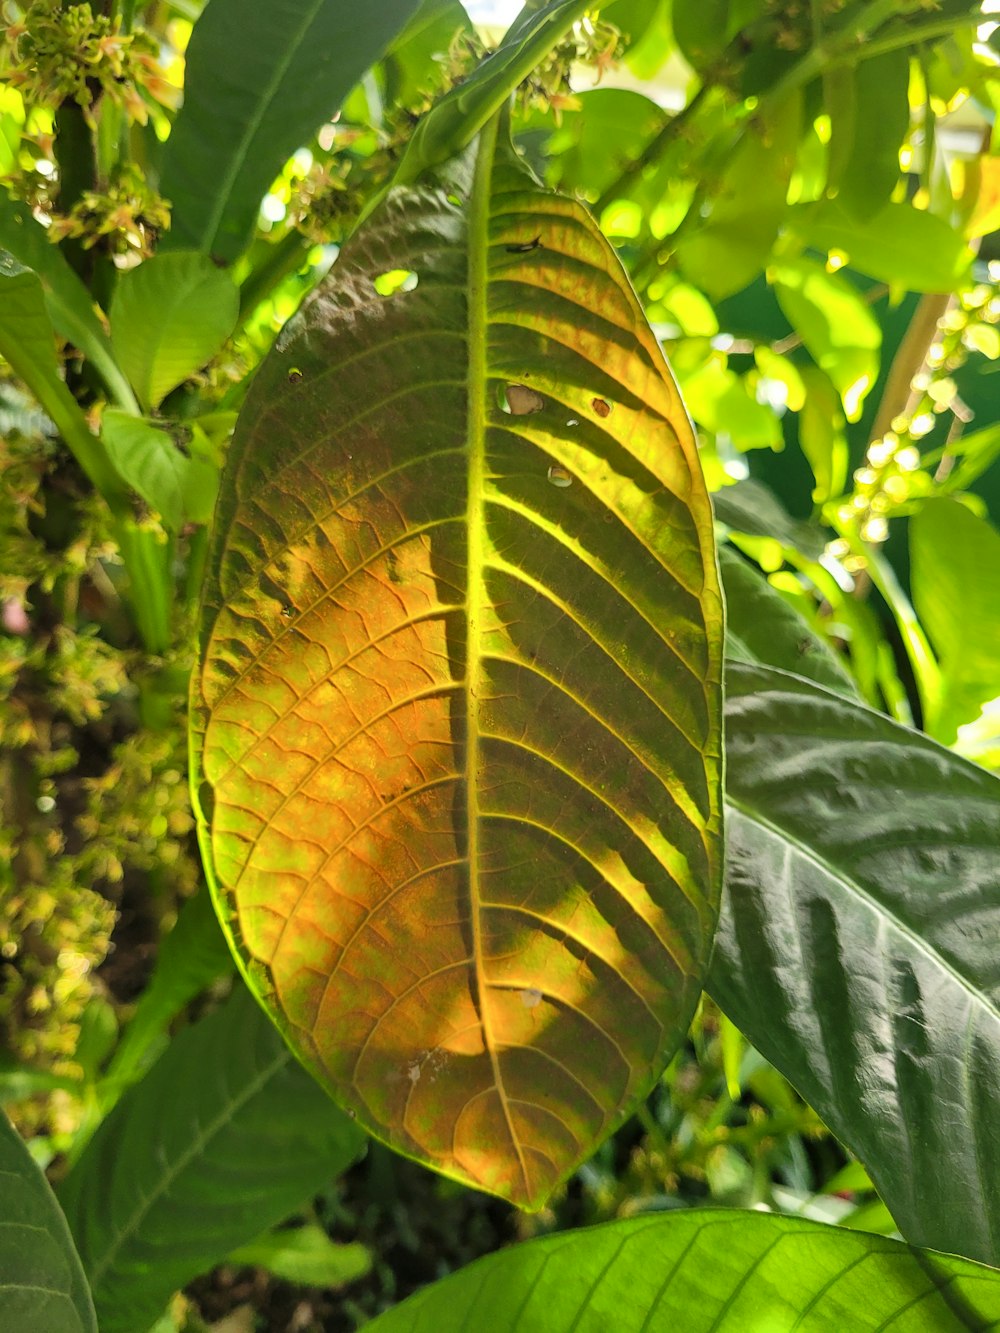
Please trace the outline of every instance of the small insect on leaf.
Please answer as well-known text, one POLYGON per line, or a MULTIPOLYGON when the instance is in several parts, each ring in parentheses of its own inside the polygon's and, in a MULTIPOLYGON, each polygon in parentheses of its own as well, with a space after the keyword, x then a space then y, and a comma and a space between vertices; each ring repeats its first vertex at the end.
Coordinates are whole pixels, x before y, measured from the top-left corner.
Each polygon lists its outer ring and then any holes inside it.
POLYGON ((521 243, 511 244, 505 247, 507 252, 515 254, 523 253, 527 253, 542 247, 541 236, 537 236, 529 241, 521 243))

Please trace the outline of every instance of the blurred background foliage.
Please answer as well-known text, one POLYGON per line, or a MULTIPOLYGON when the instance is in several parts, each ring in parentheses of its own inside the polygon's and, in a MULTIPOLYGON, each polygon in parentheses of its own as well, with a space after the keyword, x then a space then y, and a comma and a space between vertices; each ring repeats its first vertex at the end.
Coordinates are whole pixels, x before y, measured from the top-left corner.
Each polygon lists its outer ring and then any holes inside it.
MULTIPOLYGON (((180 208, 189 161, 179 159, 186 59, 201 0, 77 4, 7 0, 0 72, 0 270, 14 301, 38 301, 58 334, 60 372, 33 370, 0 310, 0 1100, 57 1177, 175 1030, 223 995, 229 966, 204 900, 187 790, 184 713, 194 608, 219 466, 249 379, 281 327, 329 268, 368 200, 388 182, 423 112, 487 58, 511 16, 501 4, 424 0, 325 120, 304 103, 258 155, 270 188, 247 184, 252 232, 215 233, 199 255, 197 210, 180 208)), ((516 93, 515 143, 543 181, 587 201, 617 249, 668 354, 697 427, 723 540, 787 602, 864 700, 1000 773, 1000 142, 1000 29, 981 5, 831 0, 608 0, 579 19, 516 93)), ((375 1147, 299 1216, 299 1241, 275 1232, 190 1288, 158 1328, 199 1328, 247 1308, 270 1311, 268 1328, 352 1328, 412 1288, 516 1236, 700 1201, 757 1205, 892 1234, 895 1225, 864 1175, 790 1086, 706 999, 684 1047, 639 1116, 603 1146, 551 1208, 531 1219, 430 1176, 375 1147)), ((754 591, 727 575, 733 622, 752 632, 754 591)), ((252 72, 252 52, 237 19, 225 59, 252 72)), ((198 70, 204 85, 219 54, 208 32, 198 70)))

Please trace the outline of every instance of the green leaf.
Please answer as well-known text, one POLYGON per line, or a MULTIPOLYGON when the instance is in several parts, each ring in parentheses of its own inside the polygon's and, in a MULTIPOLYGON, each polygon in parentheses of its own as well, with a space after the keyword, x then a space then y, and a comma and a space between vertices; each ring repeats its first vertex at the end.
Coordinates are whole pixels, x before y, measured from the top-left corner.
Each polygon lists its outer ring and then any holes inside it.
MULTIPOLYGON (((453 89, 421 119, 407 145, 393 181, 398 186, 412 183, 428 169, 437 166, 464 149, 505 104, 512 93, 587 10, 590 0, 551 0, 537 8, 526 5, 508 31, 500 45, 465 81, 453 89)), ((366 212, 367 217, 382 196, 377 196, 366 212)))
POLYGON ((230 1265, 260 1267, 284 1280, 307 1286, 339 1287, 366 1275, 372 1268, 372 1253, 362 1244, 335 1244, 320 1226, 312 1225, 272 1231, 230 1253, 226 1261, 230 1265))
POLYGON ((251 980, 308 1065, 378 1138, 447 1174, 536 1208, 629 1113, 681 1040, 697 998, 714 925, 719 853, 719 667, 723 632, 709 505, 689 424, 655 338, 611 248, 581 205, 535 186, 509 147, 496 150, 496 122, 437 186, 397 192, 343 251, 333 272, 257 373, 226 464, 204 595, 200 665, 193 676, 193 788, 201 800, 202 844, 222 915, 251 980), (413 272, 417 285, 380 298, 375 280, 398 266, 413 272))
POLYGON ((447 58, 458 33, 472 37, 474 29, 462 4, 457 0, 422 0, 416 12, 390 48, 380 66, 385 85, 385 101, 389 106, 410 107, 421 98, 437 93, 447 78, 447 58))
POLYGON ((786 200, 801 131, 802 105, 798 93, 776 102, 767 102, 753 118, 728 161, 712 195, 710 215, 676 246, 676 257, 684 275, 717 301, 746 287, 764 266, 787 210, 786 200))
POLYGON ((816 261, 802 258, 779 260, 768 269, 768 277, 783 313, 820 369, 824 371, 840 394, 848 420, 855 423, 860 417, 865 397, 878 376, 882 332, 870 310, 844 273, 830 273, 816 261))
POLYGON ((752 478, 748 478, 715 492, 712 497, 715 514, 721 522, 734 531, 754 536, 769 537, 788 547, 796 549, 809 559, 818 560, 825 551, 827 537, 818 525, 794 518, 788 513, 777 496, 764 484, 752 478))
POLYGON ((0 1327, 19 1333, 98 1333, 95 1313, 79 1259, 63 1215, 44 1176, 4 1113, 0 1110, 0 1197, 3 1201, 0 1216, 0 1327))
POLYGON ((297 1064, 278 1034, 242 986, 220 1009, 180 1034, 140 1083, 130 1088, 98 1130, 58 1191, 88 1276, 103 1333, 135 1333, 152 1325, 171 1293, 286 1216, 358 1156, 362 1136, 297 1064))
POLYGON ((102 435, 107 451, 119 473, 161 518, 168 531, 178 533, 186 522, 205 519, 206 499, 209 506, 217 488, 217 470, 204 459, 182 453, 168 432, 143 419, 113 409, 105 412, 102 423, 102 435))
POLYGON ((1000 696, 1000 585, 994 575, 1000 568, 1000 531, 956 499, 942 498, 927 500, 910 521, 911 585, 915 610, 934 647, 941 670, 941 691, 938 711, 924 723, 928 731, 945 744, 953 743, 959 727, 976 719, 984 705, 1000 696))
MULTIPOLYGON (((577 191, 591 199, 597 198, 616 182, 624 169, 646 149, 669 119, 662 108, 641 93, 627 89, 599 88, 579 94, 576 99, 580 109, 567 109, 562 112, 559 125, 553 129, 550 116, 545 118, 547 133, 544 150, 547 162, 546 177, 549 184, 568 192, 577 191)), ((623 192, 623 197, 634 198, 638 194, 643 204, 648 201, 642 178, 623 192)), ((658 200, 648 198, 650 210, 658 200)))
POLYGON ((207 889, 202 888, 182 906, 173 929, 167 934, 160 947, 152 977, 143 992, 110 1064, 100 1089, 102 1106, 109 1107, 127 1084, 143 1072, 159 1039, 182 1009, 211 983, 232 970, 232 958, 214 912, 207 889))
POLYGON ((708 989, 759 1051, 785 1075, 868 1170, 881 1196, 908 1240, 988 1261, 1000 1260, 1000 1143, 992 1130, 1000 1115, 1000 1023, 996 940, 1000 934, 1000 910, 995 889, 1000 846, 1000 781, 876 712, 779 670, 734 665, 727 675, 727 889, 708 989))
POLYGON ((803 243, 824 253, 837 252, 854 269, 880 281, 916 292, 951 291, 962 285, 969 275, 971 254, 963 237, 939 217, 905 203, 890 202, 866 223, 856 223, 835 201, 817 204, 798 205, 789 210, 788 222, 803 243))
POLYGON ((239 305, 238 293, 231 277, 201 253, 178 251, 158 254, 120 276, 110 310, 112 342, 120 362, 146 411, 158 406, 167 394, 213 358, 235 328, 239 305))
POLYGON ((908 133, 910 122, 909 88, 910 52, 902 48, 858 62, 849 72, 854 91, 849 130, 831 108, 831 153, 843 162, 836 185, 838 201, 852 218, 863 224, 874 217, 889 200, 901 176, 899 154, 908 133), (834 141, 850 134, 850 148, 844 155, 842 143, 834 149, 834 141))
POLYGON ((857 698, 857 691, 848 673, 827 642, 815 633, 803 616, 771 586, 765 577, 728 546, 721 546, 719 552, 727 608, 726 641, 727 655, 741 661, 776 667, 794 672, 851 698, 857 698))
POLYGON ((11 198, 0 186, 0 247, 13 256, 20 264, 36 273, 43 288, 46 307, 54 329, 82 352, 100 375, 116 403, 127 410, 134 410, 136 404, 127 380, 115 361, 110 342, 95 308, 90 294, 59 248, 51 243, 45 228, 39 224, 25 202, 11 198))
POLYGON ((707 1208, 640 1217, 549 1236, 493 1254, 415 1294, 365 1327, 372 1333, 451 1333, 480 1328, 495 1333, 574 1333, 613 1329, 615 1333, 640 1333, 676 1329, 691 1333, 866 1333, 892 1328, 893 1333, 958 1333, 991 1327, 1000 1315, 1000 1273, 962 1259, 912 1248, 899 1242, 792 1217, 707 1208))
POLYGON ((812 493, 813 502, 819 505, 842 494, 847 483, 849 464, 849 452, 841 397, 825 373, 813 367, 805 367, 802 372, 802 380, 806 393, 798 419, 799 445, 813 472, 815 483, 812 493))
POLYGON ((43 288, 39 277, 6 252, 0 249, 0 354, 35 396, 94 485, 114 507, 123 505, 126 492, 99 439, 92 434, 81 410, 60 376, 54 341, 54 332, 47 310, 43 288))
POLYGON ((417 10, 419 0, 380 0, 372 4, 349 0, 211 0, 197 21, 186 54, 185 100, 165 148, 161 191, 173 204, 168 246, 195 249, 229 263, 245 250, 256 222, 260 202, 288 157, 334 114, 350 89, 380 56, 417 10))

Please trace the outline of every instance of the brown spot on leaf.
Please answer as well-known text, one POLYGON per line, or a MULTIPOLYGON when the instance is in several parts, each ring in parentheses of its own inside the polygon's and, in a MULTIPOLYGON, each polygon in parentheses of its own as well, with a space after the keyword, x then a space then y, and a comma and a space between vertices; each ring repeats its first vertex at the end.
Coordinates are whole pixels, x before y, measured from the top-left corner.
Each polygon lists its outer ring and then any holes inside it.
POLYGON ((596 414, 603 419, 611 415, 611 406, 604 398, 595 397, 592 401, 592 406, 596 414))
POLYGON ((520 384, 512 384, 507 386, 506 391, 507 402, 512 415, 526 415, 541 411, 545 405, 545 399, 536 391, 520 384))

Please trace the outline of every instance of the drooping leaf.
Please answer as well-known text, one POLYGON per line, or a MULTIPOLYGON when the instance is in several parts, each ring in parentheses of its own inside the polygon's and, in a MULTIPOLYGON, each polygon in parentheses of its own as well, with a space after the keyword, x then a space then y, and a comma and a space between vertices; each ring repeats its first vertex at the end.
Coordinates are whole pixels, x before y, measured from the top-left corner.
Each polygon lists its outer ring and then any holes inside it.
POLYGON ((712 498, 715 512, 719 520, 735 531, 756 536, 771 537, 785 545, 799 550, 810 559, 818 559, 823 554, 827 539, 822 528, 815 524, 795 518, 787 512, 780 500, 766 485, 753 478, 748 478, 714 493, 712 498))
POLYGON ((285 1217, 357 1157, 363 1138, 302 1069, 242 985, 218 1011, 179 1034, 153 1068, 122 1097, 61 1185, 58 1193, 88 1275, 102 1333, 133 1333, 152 1324, 173 1292, 285 1217))
POLYGON ((955 740, 958 727, 976 720, 984 704, 1000 697, 1000 584, 994 574, 1000 570, 1000 531, 956 499, 942 498, 927 500, 910 522, 911 579, 914 607, 933 644, 941 670, 940 703, 934 715, 926 720, 926 730, 947 745, 955 740))
POLYGON ((231 277, 198 252, 178 251, 158 254, 120 276, 110 312, 112 340, 117 356, 145 409, 156 408, 166 395, 212 358, 232 332, 238 316, 239 298, 231 277))
MULTIPOLYGON (((850 456, 845 430, 846 425, 842 399, 828 376, 816 367, 805 366, 802 371, 802 381, 805 394, 797 424, 799 445, 813 472, 815 482, 812 493, 814 501, 818 506, 842 494, 847 484, 850 456)), ((860 379, 855 383, 860 386, 865 380, 860 379)))
POLYGON ((852 268, 877 280, 915 292, 951 291, 961 285, 970 268, 971 254, 963 237, 938 216, 901 202, 890 202, 865 223, 855 222, 835 200, 816 204, 795 205, 789 212, 788 221, 803 243, 822 252, 840 252, 852 268))
POLYGON ((56 354, 53 327, 47 310, 43 286, 38 276, 6 251, 0 250, 0 354, 31 391, 50 418, 90 479, 110 503, 122 500, 127 492, 100 441, 90 430, 85 417, 60 375, 56 354))
POLYGON ((495 1333, 587 1333, 608 1329, 628 1333, 678 1329, 688 1333, 837 1333, 961 1333, 993 1327, 1000 1314, 1000 1273, 964 1259, 917 1249, 893 1240, 791 1217, 739 1211, 702 1209, 647 1216, 549 1236, 493 1254, 417 1293, 367 1326, 371 1333, 460 1333, 477 1327, 495 1333))
POLYGON ((726 648, 728 656, 737 660, 782 668, 814 680, 818 683, 853 698, 857 698, 857 691, 848 673, 827 642, 816 633, 802 615, 769 584, 766 578, 728 546, 720 546, 719 555, 727 608, 726 627, 726 648))
POLYGON ((888 718, 788 673, 734 664, 727 676, 727 887, 709 987, 713 996, 762 1054, 789 1078, 835 1133, 861 1159, 906 1239, 994 1263, 1000 1258, 1000 1144, 991 1129, 1000 1115, 1000 970, 995 942, 1000 934, 1000 781, 888 718))
POLYGON ((722 626, 708 502, 689 425, 655 339, 610 247, 581 206, 537 188, 508 149, 495 150, 495 123, 440 184, 396 193, 343 253, 330 277, 258 372, 226 466, 205 591, 200 665, 193 680, 194 787, 201 801, 203 848, 223 917, 250 978, 307 1064, 378 1137, 446 1173, 534 1207, 628 1114, 681 1037, 696 999, 713 929, 719 837, 718 678, 722 626), (381 298, 375 280, 403 266, 417 283, 381 298))
POLYGON ((0 1197, 3 1201, 3 1214, 0 1229, 0 1327, 21 1333, 97 1333, 97 1323, 86 1280, 64 1217, 45 1178, 4 1113, 0 1109, 0 1197))
POLYGON ((840 393, 848 420, 857 421, 860 417, 865 396, 878 377, 881 330, 869 308, 844 274, 827 272, 824 266, 808 258, 782 259, 770 267, 768 276, 783 312, 820 369, 824 371, 840 393))
POLYGON ((684 274, 716 300, 733 294, 751 282, 766 262, 787 209, 786 199, 801 131, 802 106, 800 97, 796 93, 777 102, 769 102, 752 122, 726 164, 711 203, 711 211, 676 248, 677 259, 684 274))
POLYGON ((142 418, 112 409, 105 412, 102 422, 102 438, 117 471, 162 519, 165 527, 175 533, 204 510, 201 493, 208 492, 210 506, 217 482, 216 469, 204 459, 182 453, 168 432, 142 418))
POLYGON ((420 0, 380 0, 373 4, 352 0, 211 0, 197 21, 186 54, 185 100, 165 148, 161 192, 172 202, 171 229, 165 238, 167 246, 192 248, 227 262, 239 257, 249 240, 262 198, 289 156, 308 140, 416 12, 420 0))
POLYGON ((90 293, 58 247, 52 244, 44 227, 35 219, 29 206, 22 201, 9 197, 4 189, 0 187, 0 247, 12 255, 20 264, 36 273, 42 286, 46 305, 53 327, 83 353, 101 376, 115 401, 125 409, 136 406, 126 379, 115 361, 108 336, 95 309, 90 293))
POLYGON ((831 109, 831 151, 842 166, 835 183, 838 202, 852 218, 863 223, 874 217, 888 201, 900 178, 900 150, 906 138, 910 122, 909 88, 910 54, 907 50, 895 50, 859 62, 847 71, 839 71, 838 88, 841 80, 851 85, 850 99, 835 99, 831 109))

